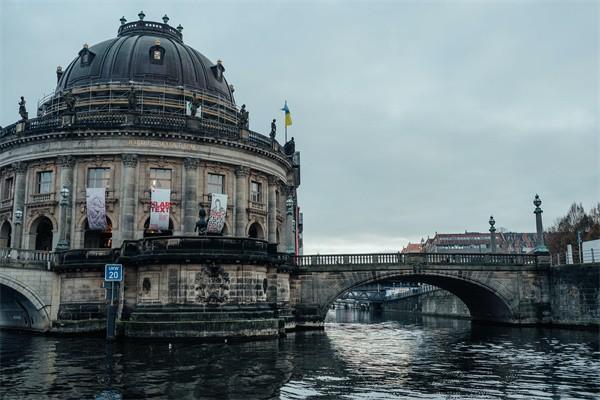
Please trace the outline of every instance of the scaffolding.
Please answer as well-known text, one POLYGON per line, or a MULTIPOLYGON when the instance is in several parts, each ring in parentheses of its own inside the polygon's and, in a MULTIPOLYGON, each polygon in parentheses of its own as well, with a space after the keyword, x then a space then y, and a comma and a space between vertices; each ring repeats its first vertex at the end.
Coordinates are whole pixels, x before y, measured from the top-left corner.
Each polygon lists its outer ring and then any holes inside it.
MULTIPOLYGON (((197 101, 200 105, 198 118, 204 119, 226 124, 238 125, 237 108, 225 96, 179 86, 129 81, 131 82, 111 82, 103 84, 89 84, 71 88, 70 92, 76 97, 75 112, 124 112, 129 111, 129 100, 130 90, 134 90, 136 101, 135 111, 144 114, 161 114, 181 116, 187 115, 188 102, 197 101)), ((63 92, 58 90, 53 93, 44 96, 38 103, 38 116, 42 117, 59 114, 66 111, 67 107, 63 99, 63 92)))

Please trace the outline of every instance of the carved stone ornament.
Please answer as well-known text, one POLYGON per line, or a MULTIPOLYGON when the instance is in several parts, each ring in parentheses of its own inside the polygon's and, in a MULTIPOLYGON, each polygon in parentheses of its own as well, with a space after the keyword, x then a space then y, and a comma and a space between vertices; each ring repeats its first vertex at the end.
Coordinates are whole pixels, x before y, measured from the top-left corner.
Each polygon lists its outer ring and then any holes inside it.
POLYGON ((249 175, 250 171, 251 170, 247 167, 238 167, 237 169, 236 167, 235 173, 236 177, 245 177, 249 175))
POLYGON ((58 159, 58 161, 61 167, 66 168, 72 168, 75 164, 75 158, 71 156, 59 156, 58 159))
POLYGON ((138 156, 134 154, 124 154, 122 157, 123 162, 124 166, 133 168, 137 166, 138 160, 138 156))
POLYGON ((197 303, 215 304, 220 304, 225 302, 229 299, 230 281, 229 274, 224 271, 223 267, 213 263, 212 265, 207 265, 199 272, 195 273, 194 286, 195 299, 197 303))
POLYGON ((269 175, 268 178, 268 184, 273 186, 278 184, 279 179, 278 177, 273 175, 269 175))
POLYGON ((13 169, 18 173, 25 173, 27 170, 27 165, 25 162, 21 161, 20 162, 16 162, 12 164, 13 169))
POLYGON ((196 170, 198 167, 200 163, 198 159, 192 158, 185 158, 184 161, 184 165, 185 169, 192 170, 196 170))

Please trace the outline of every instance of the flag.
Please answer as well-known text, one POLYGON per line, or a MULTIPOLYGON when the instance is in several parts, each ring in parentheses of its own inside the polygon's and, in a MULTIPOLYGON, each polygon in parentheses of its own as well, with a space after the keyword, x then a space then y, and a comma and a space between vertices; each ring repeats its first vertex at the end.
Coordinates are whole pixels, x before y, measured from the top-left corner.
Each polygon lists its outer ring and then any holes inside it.
POLYGON ((291 126, 292 124, 292 120, 290 111, 287 104, 287 102, 286 100, 284 106, 281 110, 285 112, 285 126, 291 126))

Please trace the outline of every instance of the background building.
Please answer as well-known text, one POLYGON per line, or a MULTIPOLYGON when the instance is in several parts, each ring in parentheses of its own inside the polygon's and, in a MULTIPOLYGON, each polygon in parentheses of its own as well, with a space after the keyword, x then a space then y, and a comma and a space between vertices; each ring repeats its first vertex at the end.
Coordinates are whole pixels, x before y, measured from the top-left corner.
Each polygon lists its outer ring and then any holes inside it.
MULTIPOLYGON (((423 252, 432 253, 483 253, 491 251, 491 238, 490 233, 469 232, 463 233, 436 233, 433 238, 427 238, 423 245, 423 252)), ((512 253, 525 254, 533 252, 535 245, 535 233, 496 232, 496 244, 498 253, 512 253)))

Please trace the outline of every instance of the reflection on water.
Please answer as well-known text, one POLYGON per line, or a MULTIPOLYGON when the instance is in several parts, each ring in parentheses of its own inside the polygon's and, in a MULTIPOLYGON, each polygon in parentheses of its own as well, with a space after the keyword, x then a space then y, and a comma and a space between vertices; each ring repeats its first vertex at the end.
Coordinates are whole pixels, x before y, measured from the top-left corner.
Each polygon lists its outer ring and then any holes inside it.
POLYGON ((600 393, 600 340, 595 332, 529 328, 525 329, 471 326, 470 321, 383 314, 339 309, 329 313, 325 332, 300 332, 278 340, 237 343, 195 343, 191 341, 155 341, 125 340, 107 346, 102 338, 61 338, 30 335, 0 331, 0 386, 2 399, 88 399, 125 398, 224 399, 309 399, 393 399, 400 398, 445 399, 454 398, 487 399, 492 398, 551 399, 572 398, 593 399, 600 393))

